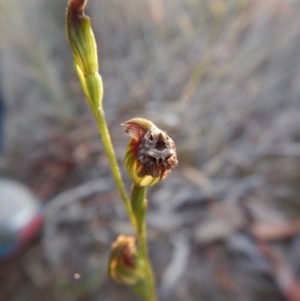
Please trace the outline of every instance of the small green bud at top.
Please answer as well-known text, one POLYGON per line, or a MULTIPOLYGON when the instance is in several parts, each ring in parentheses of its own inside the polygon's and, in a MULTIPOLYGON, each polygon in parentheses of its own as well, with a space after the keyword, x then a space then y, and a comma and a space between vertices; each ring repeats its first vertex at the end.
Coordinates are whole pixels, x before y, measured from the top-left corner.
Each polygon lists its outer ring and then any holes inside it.
POLYGON ((110 258, 109 269, 109 276, 117 282, 124 285, 132 286, 136 284, 143 279, 144 272, 141 266, 135 241, 135 238, 130 236, 120 235, 112 245, 112 249, 110 258))
POLYGON ((91 26, 90 22, 90 18, 84 14, 84 11, 88 0, 70 0, 68 4, 66 15, 66 26, 68 38, 72 48, 75 59, 79 67, 85 75, 86 74, 93 73, 98 71, 98 67, 97 50, 96 44, 93 32, 91 26))
POLYGON ((128 145, 124 160, 126 170, 135 184, 136 185, 142 187, 147 187, 153 185, 166 177, 172 167, 176 167, 178 164, 176 153, 176 147, 174 141, 164 132, 159 129, 150 121, 140 118, 134 118, 122 124, 126 127, 125 132, 129 134, 132 138, 128 145))

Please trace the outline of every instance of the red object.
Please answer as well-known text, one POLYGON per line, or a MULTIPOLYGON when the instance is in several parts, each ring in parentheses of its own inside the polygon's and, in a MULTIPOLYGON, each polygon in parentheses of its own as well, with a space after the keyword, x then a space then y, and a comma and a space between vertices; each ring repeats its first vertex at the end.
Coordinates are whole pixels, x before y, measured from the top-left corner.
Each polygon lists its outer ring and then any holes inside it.
POLYGON ((21 245, 29 243, 38 233, 42 226, 44 222, 44 217, 41 213, 34 217, 32 221, 23 228, 20 232, 20 243, 21 245))

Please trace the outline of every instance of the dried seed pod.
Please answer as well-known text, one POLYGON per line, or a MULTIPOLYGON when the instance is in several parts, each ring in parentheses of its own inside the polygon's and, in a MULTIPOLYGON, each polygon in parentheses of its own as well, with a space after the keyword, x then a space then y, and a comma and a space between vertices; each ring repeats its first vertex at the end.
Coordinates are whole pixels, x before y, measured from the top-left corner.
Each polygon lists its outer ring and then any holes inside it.
POLYGON ((125 157, 125 166, 129 174, 137 186, 150 186, 165 178, 169 172, 171 168, 176 167, 178 164, 176 153, 176 147, 174 141, 164 132, 158 128, 151 122, 145 119, 138 118, 134 118, 122 124, 127 127, 126 128, 125 132, 129 134, 132 138, 129 144, 125 157))

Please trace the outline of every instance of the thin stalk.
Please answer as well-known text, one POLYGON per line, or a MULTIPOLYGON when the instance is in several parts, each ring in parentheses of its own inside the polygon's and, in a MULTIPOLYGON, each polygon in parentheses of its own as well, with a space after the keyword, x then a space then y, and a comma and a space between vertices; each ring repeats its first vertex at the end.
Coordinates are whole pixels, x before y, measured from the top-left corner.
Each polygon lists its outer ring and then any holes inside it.
POLYGON ((149 301, 157 301, 156 294, 155 286, 155 282, 152 268, 150 262, 148 251, 147 243, 147 239, 146 230, 144 226, 144 229, 138 233, 138 245, 139 243, 141 257, 143 258, 147 281, 148 286, 147 287, 149 299, 149 301))
POLYGON ((122 178, 116 158, 109 132, 106 121, 104 111, 100 106, 98 110, 98 115, 95 117, 105 150, 108 158, 110 167, 116 184, 118 190, 123 202, 129 218, 132 225, 136 228, 136 225, 131 206, 130 201, 127 195, 126 190, 122 178))
POLYGON ((146 285, 145 289, 148 291, 144 293, 147 297, 147 301, 157 301, 156 295, 155 280, 152 268, 150 261, 147 242, 146 221, 146 216, 147 202, 146 198, 147 188, 145 187, 140 187, 133 185, 131 193, 131 199, 132 209, 135 216, 137 220, 137 237, 141 259, 143 263, 145 271, 146 279, 146 285))

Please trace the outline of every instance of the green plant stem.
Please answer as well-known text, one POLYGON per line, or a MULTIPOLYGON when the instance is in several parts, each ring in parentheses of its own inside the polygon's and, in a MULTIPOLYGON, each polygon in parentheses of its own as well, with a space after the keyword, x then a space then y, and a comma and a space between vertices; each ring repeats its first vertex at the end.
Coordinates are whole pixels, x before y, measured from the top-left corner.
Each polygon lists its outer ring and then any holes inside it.
POLYGON ((145 295, 148 301, 157 301, 156 294, 155 284, 155 280, 149 257, 147 241, 146 222, 146 217, 147 201, 146 197, 147 189, 146 187, 139 187, 133 184, 131 194, 131 204, 134 216, 135 216, 137 225, 137 237, 141 259, 145 270, 146 280, 146 285, 145 289, 146 289, 145 295))
POLYGON ((104 110, 100 106, 98 109, 98 115, 95 115, 95 117, 102 140, 109 162, 110 166, 117 188, 122 199, 129 218, 131 223, 136 231, 136 224, 134 216, 132 210, 129 198, 128 198, 119 168, 111 140, 106 121, 105 116, 104 110))

